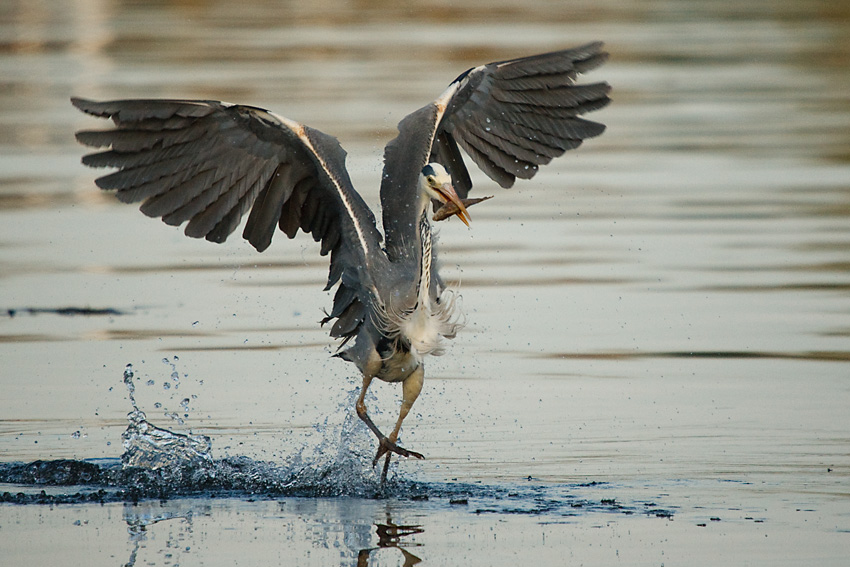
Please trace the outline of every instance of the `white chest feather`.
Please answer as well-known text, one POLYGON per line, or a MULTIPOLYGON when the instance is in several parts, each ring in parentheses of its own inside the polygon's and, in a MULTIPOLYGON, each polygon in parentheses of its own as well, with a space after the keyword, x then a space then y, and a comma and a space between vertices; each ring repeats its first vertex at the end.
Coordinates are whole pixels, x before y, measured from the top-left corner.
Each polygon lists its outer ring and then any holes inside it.
POLYGON ((411 353, 420 361, 427 354, 439 355, 443 353, 442 338, 454 338, 458 326, 454 321, 454 295, 448 298, 451 305, 450 309, 445 309, 443 304, 438 304, 437 309, 433 309, 430 300, 425 301, 423 305, 418 306, 401 321, 400 330, 400 335, 410 346, 411 353))
POLYGON ((391 313, 386 313, 386 328, 390 334, 408 345, 413 356, 419 363, 427 354, 438 355, 443 354, 442 339, 447 338, 454 338, 462 324, 458 322, 458 311, 457 294, 451 290, 443 290, 432 300, 431 288, 432 268, 432 245, 430 224, 423 213, 420 222, 420 233, 422 254, 416 300, 414 306, 391 313))

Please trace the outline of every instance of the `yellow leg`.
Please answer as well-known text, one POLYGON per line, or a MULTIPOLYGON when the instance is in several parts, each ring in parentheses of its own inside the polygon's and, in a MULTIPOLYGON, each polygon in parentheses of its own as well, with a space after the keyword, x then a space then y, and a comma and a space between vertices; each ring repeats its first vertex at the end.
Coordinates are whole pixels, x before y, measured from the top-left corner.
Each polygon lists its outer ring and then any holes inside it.
POLYGON ((366 424, 374 434, 380 438, 383 435, 378 429, 371 420, 368 415, 365 400, 366 393, 370 385, 373 377, 364 375, 360 394, 356 403, 356 411, 358 415, 366 424))
POLYGON ((408 386, 408 381, 422 370, 417 370, 403 382, 404 395, 401 414, 392 435, 392 439, 388 438, 381 432, 368 415, 365 400, 366 393, 373 377, 364 375, 362 388, 356 404, 356 410, 358 415, 375 435, 379 441, 379 450, 373 462, 375 465, 379 458, 387 452, 394 453, 407 457, 425 458, 421 454, 402 448, 395 444, 400 429, 401 423, 421 390, 424 373, 419 378, 414 390, 410 390, 415 384, 408 386))
MULTIPOLYGON (((402 402, 398 419, 394 428, 388 439, 391 444, 397 447, 396 442, 403 422, 420 393, 424 382, 424 369, 421 364, 412 374, 402 382, 403 393, 402 402)), ((382 483, 385 481, 388 470, 392 452, 396 452, 382 443, 379 447, 378 453, 375 458, 375 463, 386 452, 386 457, 383 468, 382 477, 382 483)), ((424 458, 421 454, 406 450, 410 455, 419 458, 424 458)))
POLYGON ((397 440, 403 421, 407 416, 412 406, 420 394, 424 380, 424 370, 421 364, 412 374, 402 382, 403 394, 399 417, 394 429, 389 438, 393 443, 397 440))

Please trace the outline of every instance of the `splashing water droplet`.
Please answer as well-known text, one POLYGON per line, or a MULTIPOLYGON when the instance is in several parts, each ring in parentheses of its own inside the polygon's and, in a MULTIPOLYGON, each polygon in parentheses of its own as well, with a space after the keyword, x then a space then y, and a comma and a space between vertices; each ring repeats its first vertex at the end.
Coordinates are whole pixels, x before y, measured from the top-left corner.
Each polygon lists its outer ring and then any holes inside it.
MULTIPOLYGON (((338 412, 331 412, 300 445, 297 441, 284 448, 285 456, 282 463, 262 462, 239 456, 213 460, 211 452, 212 441, 208 436, 173 431, 150 423, 136 404, 134 397, 132 368, 128 367, 125 378, 133 409, 127 416, 129 423, 123 435, 122 474, 135 494, 156 495, 217 489, 324 496, 372 496, 386 489, 379 484, 380 476, 371 465, 375 449, 373 437, 353 410, 359 391, 358 383, 340 401, 338 412), (345 416, 341 423, 336 416, 345 416)), ((180 409, 172 413, 158 402, 154 406, 179 425, 183 425, 194 395, 179 399, 180 409)), ((394 459, 387 487, 404 486, 404 480, 398 481, 396 459, 394 459)), ((373 395, 368 401, 376 401, 373 395)))
POLYGON ((133 408, 138 410, 134 396, 135 392, 135 386, 133 382, 134 377, 134 373, 133 369, 132 364, 127 364, 124 371, 123 378, 124 383, 128 390, 129 397, 133 408))
POLYGON ((180 425, 184 425, 184 420, 175 412, 167 412, 163 415, 168 418, 176 422, 180 425))
MULTIPOLYGON (((156 426, 147 421, 145 413, 138 408, 135 398, 134 372, 131 364, 127 364, 123 375, 133 410, 127 416, 129 424, 122 436, 124 451, 122 462, 125 467, 140 467, 154 470, 163 468, 190 467, 206 466, 212 463, 210 438, 202 435, 188 435, 167 430, 156 426)), ((165 414, 182 426, 185 422, 177 413, 165 414)), ((167 390, 172 386, 169 382, 163 382, 163 388, 167 390)), ((158 409, 163 405, 158 402, 153 405, 158 409)), ((176 369, 172 374, 173 380, 177 374, 176 369)), ((162 360, 167 363, 173 366, 166 358, 162 360)), ((188 397, 185 401, 188 407, 188 397)))
POLYGON ((121 460, 125 467, 138 467, 155 470, 167 467, 201 467, 212 463, 211 448, 211 439, 203 435, 187 435, 160 428, 147 421, 144 412, 136 409, 128 414, 129 425, 122 435, 123 445, 125 450, 121 460))

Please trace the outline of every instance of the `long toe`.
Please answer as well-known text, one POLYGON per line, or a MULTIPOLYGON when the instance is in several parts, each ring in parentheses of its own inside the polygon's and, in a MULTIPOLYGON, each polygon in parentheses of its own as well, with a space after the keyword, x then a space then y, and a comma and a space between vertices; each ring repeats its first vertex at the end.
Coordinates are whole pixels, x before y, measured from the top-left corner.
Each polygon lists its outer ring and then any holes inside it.
POLYGON ((380 458, 389 452, 408 458, 413 457, 419 459, 424 459, 423 455, 417 452, 406 449, 394 443, 385 437, 382 437, 379 442, 379 447, 376 455, 373 461, 373 466, 375 466, 380 458))

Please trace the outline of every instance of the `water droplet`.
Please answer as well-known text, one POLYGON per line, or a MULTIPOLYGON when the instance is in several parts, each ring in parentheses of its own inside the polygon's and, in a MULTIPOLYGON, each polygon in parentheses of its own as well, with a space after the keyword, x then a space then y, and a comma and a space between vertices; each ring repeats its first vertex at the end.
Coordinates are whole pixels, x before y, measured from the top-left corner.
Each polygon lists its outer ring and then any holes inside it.
POLYGON ((135 386, 133 382, 134 374, 132 364, 127 364, 124 371, 123 378, 124 383, 128 391, 128 394, 133 408, 137 410, 136 402, 134 396, 135 390, 135 386))

